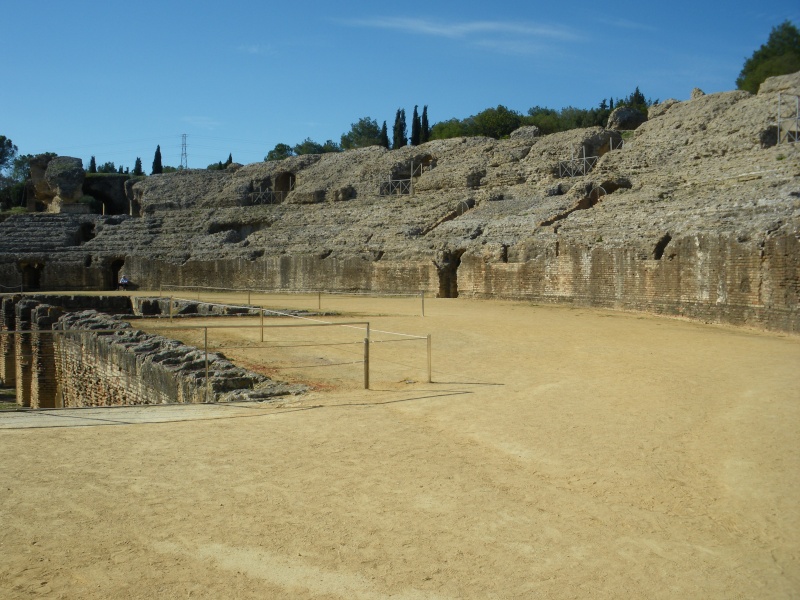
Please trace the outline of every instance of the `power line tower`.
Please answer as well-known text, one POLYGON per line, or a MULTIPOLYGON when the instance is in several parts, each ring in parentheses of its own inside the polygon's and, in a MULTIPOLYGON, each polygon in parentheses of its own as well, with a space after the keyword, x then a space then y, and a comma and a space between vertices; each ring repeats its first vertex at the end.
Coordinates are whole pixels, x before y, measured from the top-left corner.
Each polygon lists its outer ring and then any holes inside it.
POLYGON ((181 162, 181 169, 188 169, 187 148, 187 134, 182 134, 182 139, 181 162))

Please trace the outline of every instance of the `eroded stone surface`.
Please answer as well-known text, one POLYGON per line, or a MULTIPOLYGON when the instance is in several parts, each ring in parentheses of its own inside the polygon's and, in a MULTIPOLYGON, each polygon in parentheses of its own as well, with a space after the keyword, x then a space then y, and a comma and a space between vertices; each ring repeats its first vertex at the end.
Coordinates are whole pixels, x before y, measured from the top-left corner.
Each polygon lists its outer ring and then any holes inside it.
POLYGON ((137 218, 74 216, 46 225, 40 214, 13 217, 0 224, 0 282, 5 285, 29 282, 48 288, 109 286, 109 273, 121 264, 135 285, 156 290, 159 284, 220 286, 258 289, 421 290, 440 295, 525 298, 541 301, 566 301, 690 316, 707 320, 752 324, 793 331, 800 330, 797 305, 799 287, 800 161, 795 145, 777 144, 773 123, 778 112, 778 94, 800 94, 800 73, 767 80, 757 95, 736 91, 668 101, 651 109, 649 117, 622 146, 619 133, 597 127, 543 136, 515 135, 509 139, 457 138, 389 151, 375 147, 334 154, 300 156, 218 172, 192 171, 148 177, 128 187, 137 218), (413 194, 381 195, 388 181, 412 178, 413 194), (584 160, 595 161, 575 177, 560 177, 559 164, 584 160), (53 227, 52 244, 37 235, 41 227, 53 227))

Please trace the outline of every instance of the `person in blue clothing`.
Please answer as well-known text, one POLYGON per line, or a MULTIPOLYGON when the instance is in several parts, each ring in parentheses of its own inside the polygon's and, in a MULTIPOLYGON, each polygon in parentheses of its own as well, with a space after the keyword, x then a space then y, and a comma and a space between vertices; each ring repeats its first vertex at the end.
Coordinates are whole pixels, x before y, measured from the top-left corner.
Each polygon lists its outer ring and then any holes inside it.
POLYGON ((122 274, 119 280, 119 288, 120 290, 127 291, 129 283, 130 283, 128 277, 127 279, 126 275, 122 274))

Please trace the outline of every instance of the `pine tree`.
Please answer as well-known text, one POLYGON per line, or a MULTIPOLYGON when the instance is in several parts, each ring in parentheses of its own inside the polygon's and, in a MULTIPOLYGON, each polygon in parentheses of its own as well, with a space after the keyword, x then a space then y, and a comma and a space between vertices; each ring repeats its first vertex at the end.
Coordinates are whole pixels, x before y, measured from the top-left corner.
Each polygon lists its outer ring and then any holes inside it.
POLYGON ((791 73, 800 69, 800 31, 788 20, 773 28, 767 41, 747 59, 736 82, 738 89, 756 93, 764 80, 769 77, 791 73))
POLYGON ((135 163, 133 175, 136 176, 142 176, 143 174, 141 159, 137 156, 135 163))
POLYGON ((160 148, 159 144, 156 149, 152 166, 152 174, 161 174, 163 171, 162 160, 160 148))
POLYGON ((407 129, 405 111, 404 109, 398 109, 396 115, 395 123, 393 129, 393 135, 392 148, 397 149, 406 146, 408 141, 407 138, 407 129))
POLYGON ((380 145, 385 148, 389 150, 389 143, 387 125, 386 121, 383 121, 380 137, 380 145))
POLYGON ((412 118, 411 135, 410 144, 413 146, 418 146, 420 143, 420 133, 421 125, 420 118, 418 112, 418 107, 419 106, 415 105, 412 118))
POLYGON ((422 113, 421 122, 420 143, 427 143, 430 139, 430 130, 427 113, 427 105, 424 105, 422 113))
POLYGON ((97 173, 97 169, 95 156, 91 156, 89 164, 88 173, 97 173))

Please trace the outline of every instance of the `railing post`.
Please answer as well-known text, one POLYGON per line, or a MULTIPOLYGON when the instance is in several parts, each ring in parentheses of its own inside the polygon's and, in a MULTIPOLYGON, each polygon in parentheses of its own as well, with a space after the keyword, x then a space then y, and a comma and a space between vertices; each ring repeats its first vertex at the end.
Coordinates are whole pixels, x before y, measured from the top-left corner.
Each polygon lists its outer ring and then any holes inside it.
POLYGON ((173 296, 169 296, 169 318, 171 322, 173 319, 173 296))
POLYGON ((209 402, 210 388, 209 367, 208 344, 208 327, 204 327, 204 341, 205 363, 206 394, 206 402, 209 402))
POLYGON ((248 288, 247 295, 247 305, 250 306, 251 304, 251 292, 248 288))
POLYGON ((260 320, 261 338, 261 342, 265 341, 264 340, 264 306, 260 307, 260 320))
POLYGON ((421 292, 420 290, 421 308, 421 316, 424 317, 425 315, 425 303, 424 290, 422 290, 421 292))
POLYGON ((318 291, 318 311, 321 311, 321 295, 322 295, 321 291, 318 291))
POLYGON ((364 389, 369 389, 369 339, 368 337, 364 339, 364 389))
POLYGON ((431 350, 432 346, 431 339, 431 334, 427 334, 427 356, 428 378, 428 383, 432 383, 432 354, 431 350))

